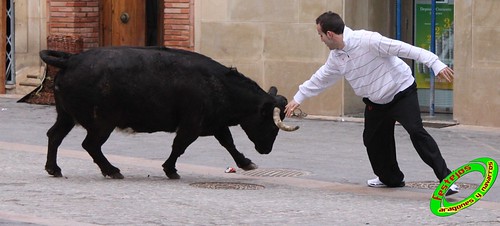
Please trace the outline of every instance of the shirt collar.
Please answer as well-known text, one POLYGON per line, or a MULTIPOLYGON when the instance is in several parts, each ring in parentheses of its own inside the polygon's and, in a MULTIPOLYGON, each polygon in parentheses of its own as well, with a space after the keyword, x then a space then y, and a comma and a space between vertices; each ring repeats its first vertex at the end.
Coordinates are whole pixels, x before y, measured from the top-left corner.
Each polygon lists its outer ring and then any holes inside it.
POLYGON ((343 40, 345 45, 342 51, 349 51, 351 48, 350 42, 353 30, 346 26, 344 28, 343 36, 343 40))
POLYGON ((350 44, 351 44, 351 38, 353 34, 352 35, 353 30, 346 26, 344 28, 343 36, 344 48, 342 49, 336 49, 332 50, 332 54, 333 52, 335 56, 340 56, 345 54, 345 55, 349 56, 348 53, 348 51, 352 48, 350 44))

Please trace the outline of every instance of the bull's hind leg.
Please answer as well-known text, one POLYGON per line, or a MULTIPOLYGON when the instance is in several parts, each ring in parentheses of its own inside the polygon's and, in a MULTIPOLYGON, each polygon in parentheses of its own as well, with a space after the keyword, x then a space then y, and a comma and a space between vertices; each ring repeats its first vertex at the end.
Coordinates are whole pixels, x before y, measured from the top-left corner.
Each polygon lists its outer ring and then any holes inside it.
POLYGON ((82 146, 89 154, 93 159, 94 163, 98 165, 101 171, 104 176, 108 176, 114 179, 123 179, 124 177, 120 172, 120 170, 112 165, 103 154, 101 148, 106 141, 109 137, 111 133, 114 129, 114 127, 105 127, 101 125, 101 128, 96 129, 94 128, 87 128, 87 135, 85 139, 82 144, 82 146))
POLYGON ((49 129, 47 133, 48 139, 48 147, 47 158, 46 162, 45 169, 49 174, 55 177, 62 177, 61 168, 57 164, 57 156, 58 148, 67 134, 71 131, 75 124, 71 116, 65 112, 61 111, 58 111, 57 119, 54 125, 49 129))
POLYGON ((229 153, 230 153, 238 167, 244 170, 253 170, 258 168, 258 166, 251 161, 251 160, 247 158, 241 153, 236 149, 231 133, 228 127, 225 127, 214 134, 215 137, 223 147, 225 147, 229 153))

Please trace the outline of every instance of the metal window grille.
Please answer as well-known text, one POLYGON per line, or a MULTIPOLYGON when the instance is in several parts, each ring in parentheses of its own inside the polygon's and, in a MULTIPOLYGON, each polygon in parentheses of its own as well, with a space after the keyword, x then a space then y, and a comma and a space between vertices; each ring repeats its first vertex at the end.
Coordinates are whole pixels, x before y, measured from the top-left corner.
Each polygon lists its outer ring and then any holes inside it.
POLYGON ((14 0, 6 0, 7 6, 6 8, 7 10, 7 28, 6 32, 7 36, 6 49, 6 84, 9 85, 13 85, 16 83, 15 78, 15 59, 14 55, 15 51, 14 24, 14 8, 15 10, 14 4, 14 0))

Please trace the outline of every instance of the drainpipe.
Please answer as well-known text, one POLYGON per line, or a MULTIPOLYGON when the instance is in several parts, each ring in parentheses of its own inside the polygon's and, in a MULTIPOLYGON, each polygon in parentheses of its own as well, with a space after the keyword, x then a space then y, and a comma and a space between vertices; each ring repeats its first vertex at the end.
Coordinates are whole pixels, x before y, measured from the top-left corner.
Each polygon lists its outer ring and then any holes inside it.
POLYGON ((401 0, 397 0, 396 3, 396 38, 397 40, 401 40, 401 0))
MULTIPOLYGON (((431 0, 431 41, 430 46, 431 52, 435 53, 435 38, 436 12, 436 0, 431 0)), ((430 73, 430 101, 429 112, 430 116, 434 116, 435 110, 435 77, 434 73, 431 68, 430 73)))

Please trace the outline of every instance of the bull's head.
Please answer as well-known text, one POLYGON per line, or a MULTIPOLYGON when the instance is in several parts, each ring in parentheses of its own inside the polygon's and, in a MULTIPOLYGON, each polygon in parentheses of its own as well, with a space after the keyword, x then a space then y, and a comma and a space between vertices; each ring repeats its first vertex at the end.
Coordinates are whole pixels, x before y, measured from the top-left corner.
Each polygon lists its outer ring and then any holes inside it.
POLYGON ((249 138, 254 144, 257 151, 261 154, 267 154, 271 152, 275 140, 280 128, 285 131, 294 131, 298 129, 298 126, 290 126, 283 123, 282 120, 285 117, 284 110, 287 103, 287 99, 281 95, 277 95, 277 91, 276 87, 271 87, 268 93, 272 96, 274 100, 264 102, 259 108, 259 112, 241 124, 241 126, 249 138))
POLYGON ((278 128, 283 130, 286 131, 293 131, 297 130, 300 126, 289 126, 283 123, 282 120, 285 116, 284 110, 286 105, 288 104, 287 100, 284 96, 280 95, 277 94, 278 91, 276 87, 272 86, 269 90, 268 93, 276 99, 277 105, 273 110, 273 118, 274 122, 278 128))

